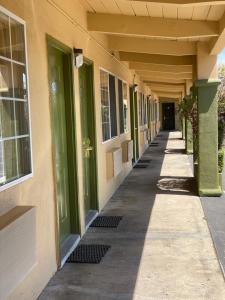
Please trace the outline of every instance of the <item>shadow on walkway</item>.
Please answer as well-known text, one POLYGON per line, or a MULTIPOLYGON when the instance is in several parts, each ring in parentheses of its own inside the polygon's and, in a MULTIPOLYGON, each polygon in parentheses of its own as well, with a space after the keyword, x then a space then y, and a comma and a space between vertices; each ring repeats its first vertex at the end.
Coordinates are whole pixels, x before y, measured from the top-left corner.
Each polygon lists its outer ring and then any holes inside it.
MULTIPOLYGON (((134 169, 115 193, 100 214, 124 216, 118 228, 114 229, 98 228, 89 228, 81 243, 109 244, 111 248, 103 259, 100 264, 95 265, 85 264, 66 264, 62 270, 56 273, 38 300, 111 300, 183 299, 201 299, 190 294, 190 290, 198 294, 200 287, 191 273, 179 275, 183 267, 183 262, 181 256, 177 260, 168 253, 181 251, 181 247, 177 244, 171 246, 171 240, 183 237, 182 228, 176 228, 177 224, 174 224, 174 230, 166 220, 162 227, 158 227, 157 222, 151 220, 153 209, 157 194, 165 198, 165 206, 168 205, 168 199, 163 195, 183 195, 188 198, 195 193, 193 178, 184 176, 162 176, 162 169, 169 132, 161 132, 156 141, 160 144, 156 147, 148 147, 141 159, 152 159, 147 169, 134 169), (180 268, 177 273, 173 274, 170 269, 180 268), (182 277, 189 276, 185 285, 182 277), (161 260, 162 255, 167 259, 161 260), (167 247, 176 247, 171 250, 167 247), (184 288, 187 283, 186 291, 184 288)), ((180 227, 184 227, 184 232, 193 226, 190 220, 188 225, 181 223, 188 218, 179 215, 180 227)), ((183 155, 183 149, 167 149, 166 154, 183 155)), ((186 233, 190 239, 199 235, 200 229, 186 233)), ((155 208, 155 219, 160 212, 158 203, 155 208)), ((179 138, 174 138, 172 142, 181 142, 179 138)), ((186 247, 186 243, 182 250, 185 255, 186 247)), ((191 260, 199 258, 192 255, 191 260)), ((189 269, 190 260, 185 268, 189 269)), ((177 215, 183 208, 178 208, 177 215)), ((172 197, 170 204, 174 205, 172 197)), ((184 201, 182 196, 179 201, 184 201)), ((198 217, 194 216, 195 222, 198 217)), ((206 298, 210 299, 220 299, 218 298, 206 298)), ((184 255, 184 260, 188 259, 184 255)))

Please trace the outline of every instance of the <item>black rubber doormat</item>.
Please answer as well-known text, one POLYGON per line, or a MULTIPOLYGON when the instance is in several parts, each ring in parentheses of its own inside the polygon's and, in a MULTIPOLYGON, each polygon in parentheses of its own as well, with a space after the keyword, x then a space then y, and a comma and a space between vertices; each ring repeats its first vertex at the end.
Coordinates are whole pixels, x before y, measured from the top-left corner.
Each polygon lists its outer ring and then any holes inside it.
POLYGON ((149 166, 145 164, 137 164, 133 167, 136 169, 141 169, 146 168, 149 166))
POLYGON ((80 263, 97 264, 101 262, 102 258, 106 255, 107 251, 112 247, 108 245, 96 244, 81 244, 75 249, 69 257, 67 261, 67 263, 80 263))
POLYGON ((151 147, 157 147, 158 145, 158 143, 153 143, 155 144, 152 143, 148 146, 151 147))
POLYGON ((141 159, 137 162, 140 163, 146 163, 147 164, 151 162, 151 160, 149 159, 141 159))
POLYGON ((94 219, 95 220, 91 223, 90 227, 97 227, 110 228, 114 228, 118 227, 119 224, 122 219, 122 216, 99 216, 94 219))

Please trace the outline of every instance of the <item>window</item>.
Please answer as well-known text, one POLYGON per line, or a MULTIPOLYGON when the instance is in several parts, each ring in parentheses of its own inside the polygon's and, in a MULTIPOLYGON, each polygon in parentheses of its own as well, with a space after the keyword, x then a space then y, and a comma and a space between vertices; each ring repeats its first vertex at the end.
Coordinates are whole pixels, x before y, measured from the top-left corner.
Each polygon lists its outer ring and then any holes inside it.
POLYGON ((118 80, 118 89, 119 105, 120 123, 120 134, 121 134, 128 131, 128 111, 127 88, 127 84, 121 80, 119 78, 118 80))
POLYGON ((147 109, 146 104, 147 106, 146 97, 145 99, 144 94, 140 93, 139 96, 139 125, 142 126, 146 124, 147 123, 147 119, 146 115, 147 109))
POLYGON ((23 177, 24 178, 32 172, 31 167, 31 154, 28 97, 25 46, 25 39, 24 24, 18 22, 15 18, 0 11, 0 188, 7 187, 7 183, 16 182, 23 177))
POLYGON ((100 70, 100 81, 101 97, 101 101, 102 123, 102 129, 103 141, 106 141, 116 136, 117 136, 117 126, 116 105, 116 100, 115 81, 115 77, 112 75, 102 70, 100 70))

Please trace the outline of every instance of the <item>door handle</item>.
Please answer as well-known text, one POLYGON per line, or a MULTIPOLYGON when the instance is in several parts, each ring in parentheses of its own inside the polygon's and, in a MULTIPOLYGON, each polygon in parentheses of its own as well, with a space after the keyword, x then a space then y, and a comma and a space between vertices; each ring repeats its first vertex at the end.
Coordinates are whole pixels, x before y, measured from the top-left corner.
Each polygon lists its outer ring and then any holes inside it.
POLYGON ((83 147, 84 153, 84 157, 88 159, 90 158, 90 153, 94 148, 90 146, 86 147, 83 147))
POLYGON ((93 149, 94 148, 90 146, 84 149, 87 151, 92 151, 93 149))

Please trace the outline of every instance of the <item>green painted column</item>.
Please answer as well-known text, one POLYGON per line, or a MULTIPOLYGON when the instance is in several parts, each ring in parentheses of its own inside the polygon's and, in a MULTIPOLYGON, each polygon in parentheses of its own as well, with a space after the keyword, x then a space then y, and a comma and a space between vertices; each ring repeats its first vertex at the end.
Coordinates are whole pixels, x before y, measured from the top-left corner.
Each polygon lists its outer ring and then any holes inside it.
POLYGON ((186 117, 185 119, 185 143, 186 153, 188 154, 192 154, 193 152, 193 138, 192 125, 190 121, 186 117))
POLYGON ((197 178, 198 182, 198 191, 200 196, 218 196, 222 194, 221 189, 219 185, 218 166, 218 122, 216 94, 219 81, 197 80, 194 85, 196 89, 197 96, 198 110, 198 174, 197 178))

